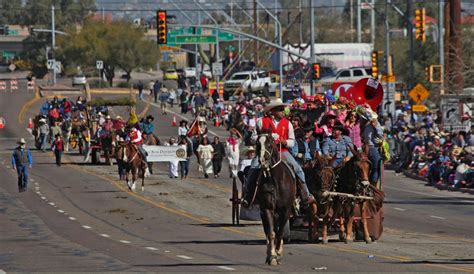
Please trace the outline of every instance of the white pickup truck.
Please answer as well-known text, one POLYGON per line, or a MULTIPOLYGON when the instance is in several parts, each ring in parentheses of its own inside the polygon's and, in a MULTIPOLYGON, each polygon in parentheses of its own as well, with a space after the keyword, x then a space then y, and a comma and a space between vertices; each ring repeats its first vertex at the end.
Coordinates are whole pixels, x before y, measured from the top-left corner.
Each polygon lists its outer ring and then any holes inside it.
POLYGON ((245 92, 252 92, 261 93, 268 98, 270 89, 272 85, 272 81, 270 76, 268 72, 264 70, 253 70, 249 71, 238 72, 232 75, 230 79, 224 83, 224 99, 227 100, 231 96, 238 90, 245 92))

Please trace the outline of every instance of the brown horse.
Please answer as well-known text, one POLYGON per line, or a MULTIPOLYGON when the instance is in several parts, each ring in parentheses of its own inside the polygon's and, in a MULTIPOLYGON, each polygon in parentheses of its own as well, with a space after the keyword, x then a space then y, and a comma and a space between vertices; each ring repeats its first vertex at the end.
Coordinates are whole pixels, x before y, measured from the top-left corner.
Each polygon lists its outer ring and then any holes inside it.
POLYGON ((136 181, 138 177, 142 177, 142 191, 144 191, 144 183, 146 164, 136 146, 130 143, 122 142, 118 144, 116 159, 120 160, 125 170, 126 182, 129 189, 133 191, 136 189, 136 181), (130 185, 129 177, 130 173, 132 176, 132 181, 130 185))
POLYGON ((296 190, 296 179, 293 177, 288 165, 281 161, 280 154, 274 140, 270 134, 260 134, 258 138, 256 151, 259 158, 261 169, 257 182, 258 182, 256 198, 258 202, 263 226, 267 241, 267 252, 266 263, 270 265, 280 264, 283 253, 283 246, 284 228, 289 219, 292 207, 295 200, 296 190))
MULTIPOLYGON (((311 206, 309 213, 309 224, 310 224, 308 237, 310 241, 316 241, 320 238, 318 236, 319 218, 322 217, 322 240, 323 244, 328 244, 328 229, 338 215, 339 209, 339 205, 338 200, 329 196, 329 191, 336 191, 336 182, 334 169, 332 167, 333 161, 336 159, 330 159, 323 157, 316 153, 313 159, 305 169, 305 172, 309 188, 311 192, 316 198, 316 203, 311 206)), ((342 227, 340 234, 340 238, 345 238, 344 227, 340 224, 342 227)))
MULTIPOLYGON (((353 156, 341 169, 339 173, 338 186, 338 191, 340 192, 349 193, 358 196, 373 196, 373 188, 370 187, 369 178, 371 163, 368 157, 368 150, 366 149, 362 152, 355 151, 351 146, 351 149, 353 156)), ((342 204, 345 224, 346 236, 345 242, 347 243, 353 240, 353 225, 356 214, 360 214, 364 238, 367 244, 372 242, 369 234, 367 222, 368 214, 368 200, 364 199, 347 199, 342 204)))

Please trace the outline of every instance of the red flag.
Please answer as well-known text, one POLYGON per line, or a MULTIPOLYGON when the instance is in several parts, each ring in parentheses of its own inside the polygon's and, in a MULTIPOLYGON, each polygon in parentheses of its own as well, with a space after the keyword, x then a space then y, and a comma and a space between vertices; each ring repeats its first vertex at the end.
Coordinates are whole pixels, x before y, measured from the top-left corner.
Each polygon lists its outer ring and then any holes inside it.
POLYGON ((195 119, 191 124, 187 134, 188 137, 191 137, 199 134, 199 129, 197 119, 195 119))

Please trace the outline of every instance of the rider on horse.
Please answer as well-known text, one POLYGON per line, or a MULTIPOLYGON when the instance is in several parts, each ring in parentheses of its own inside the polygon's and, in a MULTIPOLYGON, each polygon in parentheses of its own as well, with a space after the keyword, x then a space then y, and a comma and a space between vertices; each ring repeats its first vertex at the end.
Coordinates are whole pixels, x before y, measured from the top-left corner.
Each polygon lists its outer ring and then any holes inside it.
MULTIPOLYGON (((260 132, 270 132, 275 140, 281 154, 285 158, 287 162, 293 169, 296 175, 300 180, 303 183, 301 191, 303 200, 308 204, 314 203, 314 199, 312 195, 309 191, 306 184, 305 175, 300 165, 296 161, 289 151, 295 144, 295 139, 293 127, 289 120, 285 118, 283 113, 286 106, 284 103, 276 102, 271 103, 265 108, 264 112, 270 112, 271 114, 258 120, 257 126, 260 132)), ((247 189, 245 197, 242 203, 244 207, 250 206, 254 194, 260 168, 258 156, 253 159, 247 180, 247 189)))
MULTIPOLYGON (((143 147, 143 142, 142 133, 134 127, 131 127, 129 135, 130 141, 132 144, 136 146, 138 150, 141 155, 144 162, 146 163, 146 158, 147 154, 143 147)), ((150 174, 149 171, 148 167, 147 165, 145 172, 145 174, 150 174)))

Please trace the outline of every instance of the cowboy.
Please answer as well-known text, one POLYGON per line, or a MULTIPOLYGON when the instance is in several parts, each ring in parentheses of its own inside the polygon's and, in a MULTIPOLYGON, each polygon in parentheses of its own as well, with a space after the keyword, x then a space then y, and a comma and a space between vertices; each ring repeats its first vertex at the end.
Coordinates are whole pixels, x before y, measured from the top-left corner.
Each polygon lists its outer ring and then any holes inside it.
POLYGON ((346 136, 343 136, 343 132, 345 132, 345 127, 341 124, 336 124, 332 130, 332 135, 330 138, 326 138, 323 144, 322 150, 322 154, 328 156, 335 158, 335 161, 333 161, 333 168, 337 166, 350 160, 353 155, 349 147, 352 147, 353 145, 350 138, 346 136))
POLYGON ((40 125, 38 129, 39 135, 40 144, 40 148, 42 152, 46 152, 46 146, 48 142, 48 136, 50 132, 50 128, 48 124, 47 123, 46 119, 42 117, 42 118, 39 119, 39 123, 40 125))
POLYGON ((14 150, 12 155, 11 162, 13 170, 16 170, 18 175, 18 182, 19 192, 24 192, 27 190, 28 180, 28 166, 32 169, 32 156, 30 150, 26 146, 25 138, 21 138, 18 143, 19 146, 14 150))
MULTIPOLYGON (((144 162, 146 163, 146 158, 147 154, 143 147, 143 142, 142 133, 134 127, 131 127, 129 135, 130 142, 137 147, 138 150, 141 155, 144 162)), ((150 174, 149 171, 148 167, 147 165, 145 172, 145 174, 150 174)))
MULTIPOLYGON (((257 125, 259 132, 266 132, 270 131, 278 147, 282 157, 286 159, 287 163, 292 167, 296 175, 303 184, 302 190, 301 188, 303 201, 309 204, 315 203, 312 195, 309 191, 306 184, 305 175, 300 165, 296 161, 289 151, 294 146, 295 140, 294 132, 292 124, 290 123, 288 119, 284 118, 284 111, 287 105, 279 101, 275 101, 265 107, 264 112, 270 113, 270 114, 258 120, 257 125)), ((258 157, 255 157, 247 179, 248 185, 245 199, 243 201, 243 206, 247 207, 251 204, 256 185, 256 178, 258 175, 260 167, 258 157)))
POLYGON ((152 135, 154 130, 154 124, 153 126, 154 117, 152 115, 148 115, 146 118, 146 119, 142 126, 143 132, 145 134, 148 136, 152 135))

